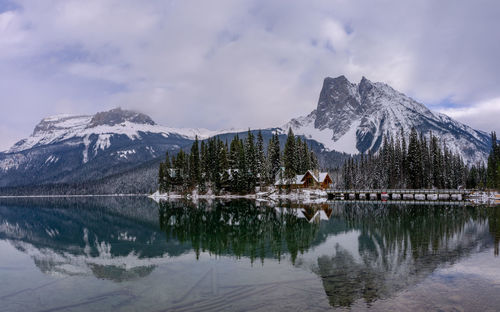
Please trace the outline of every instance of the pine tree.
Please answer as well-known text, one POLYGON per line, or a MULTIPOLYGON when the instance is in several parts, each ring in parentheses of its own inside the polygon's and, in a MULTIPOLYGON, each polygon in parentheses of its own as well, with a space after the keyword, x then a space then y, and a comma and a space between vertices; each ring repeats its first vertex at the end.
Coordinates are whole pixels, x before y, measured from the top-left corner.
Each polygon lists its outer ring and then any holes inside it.
POLYGON ((497 142, 496 132, 492 132, 491 135, 492 146, 488 157, 487 164, 487 169, 486 173, 487 177, 487 188, 500 188, 500 168, 499 170, 500 162, 500 147, 497 142))
POLYGON ((269 176, 270 182, 274 182, 274 180, 281 167, 281 155, 279 138, 277 132, 273 135, 273 136, 269 143, 268 148, 268 154, 269 172, 269 176))
POLYGON ((230 144, 229 159, 229 168, 234 169, 236 169, 238 166, 238 150, 239 146, 238 145, 240 141, 240 140, 237 134, 233 139, 230 144))
POLYGON ((284 149, 283 161, 285 169, 284 176, 288 181, 292 181, 295 177, 297 173, 296 162, 296 142, 294 134, 292 129, 290 127, 284 149))
MULTIPOLYGON (((313 168, 311 160, 311 153, 315 156, 313 152, 312 151, 310 152, 307 144, 305 140, 303 142, 303 149, 302 153, 303 153, 302 159, 303 157, 303 167, 301 171, 302 174, 302 172, 304 173, 308 170, 313 170, 318 169, 317 166, 313 168)), ((317 162, 317 159, 315 159, 315 162, 317 162)))
POLYGON ((237 146, 238 160, 238 171, 237 191, 241 193, 245 193, 248 191, 249 187, 249 182, 247 160, 246 158, 244 145, 242 141, 238 140, 239 142, 237 146))
POLYGON ((466 184, 466 188, 471 189, 476 188, 479 184, 479 178, 478 171, 475 165, 473 165, 468 172, 467 177, 466 184))
POLYGON ((220 186, 221 184, 221 189, 229 189, 230 179, 229 172, 228 151, 227 140, 225 144, 221 141, 219 141, 220 163, 221 175, 220 186))
POLYGON ((213 158, 212 179, 216 195, 217 193, 218 195, 220 191, 222 187, 221 181, 222 175, 221 155, 222 155, 221 149, 222 143, 218 137, 214 138, 213 139, 213 158))
POLYGON ((207 181, 207 177, 209 165, 208 162, 207 150, 205 141, 201 141, 200 152, 200 166, 201 164, 200 177, 202 183, 206 183, 207 181))
POLYGON ((451 173, 451 156, 446 144, 445 144, 443 148, 443 175, 444 180, 443 187, 449 189, 447 188, 451 188, 451 178, 452 180, 451 173))
POLYGON ((166 192, 166 187, 164 181, 165 175, 165 171, 164 164, 162 161, 159 166, 159 175, 158 177, 159 191, 162 193, 166 192))
POLYGON ((262 185, 263 181, 267 181, 266 159, 264 148, 264 142, 261 130, 259 130, 257 137, 257 143, 256 147, 257 151, 257 171, 259 178, 259 184, 262 185))
POLYGON ((431 178, 430 169, 431 165, 430 160, 430 155, 429 148, 426 137, 421 132, 420 134, 420 142, 421 160, 420 165, 421 163, 421 180, 420 184, 422 188, 429 188, 431 183, 431 178))
POLYGON ((303 163, 302 154, 302 138, 301 140, 300 136, 296 136, 295 139, 295 170, 297 174, 298 174, 303 171, 302 168, 303 163))
POLYGON ((412 127, 409 140, 407 161, 408 165, 408 172, 409 184, 411 188, 420 188, 420 173, 421 169, 420 158, 421 157, 418 136, 416 129, 412 127))
POLYGON ((402 151, 401 156, 401 183, 403 187, 407 187, 407 182, 406 175, 407 177, 408 168, 407 157, 408 159, 407 150, 407 145, 405 137, 403 128, 401 128, 401 139, 402 137, 401 147, 402 151))
POLYGON ((168 192, 171 190, 172 186, 171 169, 172 167, 169 155, 167 151, 164 164, 164 175, 163 179, 164 187, 164 191, 168 192))
POLYGON ((310 169, 313 170, 318 170, 319 168, 319 162, 316 155, 313 151, 310 151, 310 164, 311 162, 310 169))
POLYGON ((435 137, 431 132, 430 142, 430 146, 431 168, 431 184, 432 186, 437 188, 441 188, 441 180, 440 176, 441 172, 440 173, 441 161, 441 152, 439 146, 437 137, 435 137))
POLYGON ((247 177, 248 181, 247 180, 248 186, 248 190, 254 190, 256 184, 258 172, 257 149, 256 151, 254 136, 252 132, 248 130, 247 136, 245 144, 245 151, 246 161, 248 173, 247 177))
POLYGON ((175 171, 175 173, 173 179, 173 184, 177 189, 181 191, 185 191, 187 183, 188 164, 188 160, 186 155, 184 151, 180 150, 176 157, 173 157, 173 167, 175 171))
POLYGON ((220 165, 222 170, 226 170, 229 169, 228 155, 228 151, 227 142, 225 143, 220 140, 218 142, 218 149, 220 156, 219 155, 220 161, 220 165))
POLYGON ((382 149, 381 147, 382 160, 382 164, 379 165, 379 176, 379 180, 381 184, 381 185, 385 186, 386 185, 391 185, 392 181, 390 179, 390 175, 387 173, 390 173, 392 164, 392 154, 387 135, 384 135, 382 149))
POLYGON ((198 138, 196 135, 195 140, 195 141, 192 146, 190 155, 189 160, 190 158, 190 164, 189 168, 190 170, 189 174, 190 178, 190 182, 192 186, 195 186, 199 184, 201 177, 200 155, 199 150, 199 143, 198 138))

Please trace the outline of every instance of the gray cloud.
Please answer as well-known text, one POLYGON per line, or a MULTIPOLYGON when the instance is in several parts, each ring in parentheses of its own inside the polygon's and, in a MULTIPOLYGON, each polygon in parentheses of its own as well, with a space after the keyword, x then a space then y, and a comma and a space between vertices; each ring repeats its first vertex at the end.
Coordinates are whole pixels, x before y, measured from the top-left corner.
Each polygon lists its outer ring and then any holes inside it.
POLYGON ((240 128, 279 125, 291 118, 310 112, 315 107, 323 77, 343 74, 355 81, 366 75, 371 80, 385 82, 430 106, 485 131, 500 130, 494 118, 481 118, 498 113, 500 76, 496 73, 500 65, 500 22, 498 18, 500 6, 496 1, 418 1, 414 2, 390 1, 200 1, 54 0, 46 2, 26 0, 0 10, 0 57, 1 131, 0 148, 4 148, 30 133, 35 123, 47 115, 62 113, 91 113, 117 106, 138 109, 149 114, 159 123, 177 127, 240 128), (468 109, 475 109, 476 114, 463 114, 468 109))

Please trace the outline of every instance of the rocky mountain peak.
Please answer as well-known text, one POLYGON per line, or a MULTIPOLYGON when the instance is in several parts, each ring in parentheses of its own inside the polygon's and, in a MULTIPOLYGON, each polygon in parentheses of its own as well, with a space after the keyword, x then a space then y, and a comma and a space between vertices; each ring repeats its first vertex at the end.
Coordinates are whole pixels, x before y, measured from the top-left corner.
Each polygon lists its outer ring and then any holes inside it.
POLYGON ((81 124, 85 124, 90 118, 90 116, 85 116, 63 115, 57 115, 55 116, 47 117, 41 120, 39 124, 36 125, 32 135, 36 135, 40 133, 44 133, 51 132, 62 129, 68 127, 77 126, 81 124))
POLYGON ((468 163, 475 163, 486 159, 489 146, 489 138, 487 134, 473 129, 441 114, 430 111, 427 107, 384 83, 371 81, 363 76, 358 84, 352 83, 344 76, 334 78, 328 77, 324 79, 316 110, 306 117, 299 117, 284 125, 283 129, 293 128, 295 133, 316 139, 329 149, 353 154, 360 153, 377 152, 382 144, 383 137, 387 135, 396 139, 403 132, 406 138, 413 127, 426 136, 432 133, 448 144, 449 149, 461 154, 468 163))
POLYGON ((156 123, 148 116, 144 114, 133 111, 128 110, 124 110, 120 108, 116 108, 111 110, 97 113, 93 116, 89 125, 89 128, 98 126, 103 125, 113 126, 127 121, 139 124, 156 125, 156 123))
POLYGON ((360 108, 360 101, 358 100, 359 96, 356 89, 356 84, 352 84, 344 75, 334 78, 328 77, 324 79, 323 86, 320 95, 317 108, 317 117, 315 121, 315 127, 319 129, 328 128, 333 125, 333 119, 341 113, 343 112, 347 112, 352 114, 359 113, 360 108))
POLYGON ((375 87, 373 83, 365 77, 363 76, 359 84, 358 89, 361 96, 361 97, 366 96, 370 93, 370 91, 375 87))

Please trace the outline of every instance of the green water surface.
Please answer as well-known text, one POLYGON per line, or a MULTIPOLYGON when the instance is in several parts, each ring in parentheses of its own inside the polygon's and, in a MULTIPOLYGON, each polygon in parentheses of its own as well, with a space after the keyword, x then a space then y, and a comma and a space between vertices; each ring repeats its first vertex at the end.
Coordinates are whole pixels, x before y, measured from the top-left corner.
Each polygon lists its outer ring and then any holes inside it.
POLYGON ((321 311, 325 310, 426 311, 498 311, 500 307, 500 207, 476 207, 464 205, 400 205, 384 203, 360 203, 330 202, 318 204, 305 204, 286 202, 258 202, 247 200, 186 202, 182 201, 155 202, 147 198, 135 197, 110 197, 106 198, 0 199, 0 311, 321 311))

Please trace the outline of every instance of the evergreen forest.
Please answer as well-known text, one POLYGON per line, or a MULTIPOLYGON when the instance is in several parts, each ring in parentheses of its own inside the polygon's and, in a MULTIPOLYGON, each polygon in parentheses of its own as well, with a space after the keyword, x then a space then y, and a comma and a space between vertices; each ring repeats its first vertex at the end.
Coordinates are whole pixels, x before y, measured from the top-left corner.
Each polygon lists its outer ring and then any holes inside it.
POLYGON ((381 150, 376 154, 369 154, 351 158, 345 162, 340 171, 340 186, 345 188, 354 189, 366 188, 371 189, 451 189, 464 188, 471 189, 500 188, 499 180, 500 150, 496 140, 496 133, 492 133, 492 147, 487 167, 482 163, 467 166, 464 161, 458 153, 454 153, 432 133, 427 137, 413 128, 410 133, 408 143, 402 133, 396 138, 384 136, 381 150))
POLYGON ((266 150, 261 130, 255 136, 249 129, 245 139, 242 139, 237 135, 229 142, 216 137, 201 141, 196 138, 189 153, 183 151, 171 156, 167 154, 164 162, 159 163, 159 188, 162 193, 174 191, 187 194, 196 188, 202 194, 210 191, 216 194, 223 192, 242 194, 254 193, 257 186, 264 186, 273 184, 278 173, 282 174, 284 179, 291 179, 298 174, 303 174, 308 170, 318 169, 318 161, 316 156, 301 137, 294 135, 290 128, 283 151, 281 149, 277 132, 269 139, 266 150))

